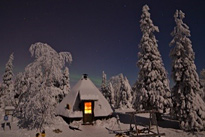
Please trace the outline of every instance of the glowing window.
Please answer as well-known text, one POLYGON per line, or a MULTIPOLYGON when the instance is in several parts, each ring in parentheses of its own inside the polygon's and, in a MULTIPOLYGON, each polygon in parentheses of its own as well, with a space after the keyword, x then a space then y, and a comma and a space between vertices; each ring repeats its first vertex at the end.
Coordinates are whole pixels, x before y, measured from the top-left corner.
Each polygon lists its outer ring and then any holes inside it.
POLYGON ((87 114, 92 114, 92 103, 90 102, 85 102, 84 105, 84 113, 87 114))

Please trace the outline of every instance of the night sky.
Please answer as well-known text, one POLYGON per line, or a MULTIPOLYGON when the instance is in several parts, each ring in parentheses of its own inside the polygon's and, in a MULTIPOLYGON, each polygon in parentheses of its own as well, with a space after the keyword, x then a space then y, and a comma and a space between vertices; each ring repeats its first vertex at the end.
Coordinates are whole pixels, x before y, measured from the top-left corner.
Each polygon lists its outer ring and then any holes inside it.
POLYGON ((151 17, 155 25, 159 27, 160 33, 155 33, 158 40, 159 49, 165 66, 170 76, 171 70, 171 61, 169 57, 169 53, 170 49, 169 44, 172 38, 170 34, 173 30, 175 24, 173 16, 176 9, 182 10, 186 15, 184 22, 190 27, 191 33, 191 38, 196 57, 195 62, 199 73, 205 66, 205 60, 204 56, 205 52, 205 1, 203 0, 31 0, 0 0, 0 80, 3 74, 5 66, 10 54, 14 51, 14 73, 23 72, 25 67, 35 59, 31 57, 29 50, 30 45, 37 42, 47 43, 58 52, 63 51, 70 51, 73 57, 73 63, 69 66, 71 83, 75 83, 80 78, 82 74, 87 73, 91 79, 99 86, 101 82, 102 71, 104 70, 107 75, 108 79, 112 76, 122 73, 127 76, 132 86, 137 78, 138 69, 136 66, 138 49, 138 45, 141 38, 141 34, 139 24, 142 6, 147 3, 150 8, 151 17))

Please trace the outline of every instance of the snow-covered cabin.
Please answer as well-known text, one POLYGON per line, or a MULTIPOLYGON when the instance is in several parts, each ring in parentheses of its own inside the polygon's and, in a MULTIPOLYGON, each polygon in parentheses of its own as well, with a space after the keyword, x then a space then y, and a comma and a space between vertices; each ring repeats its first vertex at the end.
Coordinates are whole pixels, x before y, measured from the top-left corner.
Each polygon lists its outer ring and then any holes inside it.
POLYGON ((106 117, 111 115, 113 111, 112 110, 110 105, 108 102, 99 90, 92 82, 87 76, 87 74, 84 74, 83 76, 72 89, 70 93, 63 99, 61 103, 57 106, 56 110, 56 114, 58 115, 72 119, 73 118, 81 118, 83 119, 83 123, 92 123, 95 118, 100 117, 106 117))

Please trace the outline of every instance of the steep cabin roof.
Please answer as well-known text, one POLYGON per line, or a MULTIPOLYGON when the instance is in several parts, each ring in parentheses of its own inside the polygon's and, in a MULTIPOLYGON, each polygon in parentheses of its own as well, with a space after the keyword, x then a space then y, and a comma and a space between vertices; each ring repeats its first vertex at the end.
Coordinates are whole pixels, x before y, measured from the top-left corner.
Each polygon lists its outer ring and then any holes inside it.
POLYGON ((102 94, 98 89, 92 82, 89 78, 82 77, 72 89, 70 93, 65 97, 59 105, 57 105, 56 112, 57 115, 59 115, 71 118, 81 118, 83 117, 83 113, 79 106, 82 101, 94 101, 94 117, 103 117, 111 115, 113 111, 112 110, 110 105, 103 95, 102 94), (66 105, 69 104, 69 109, 70 110, 66 109, 66 105))

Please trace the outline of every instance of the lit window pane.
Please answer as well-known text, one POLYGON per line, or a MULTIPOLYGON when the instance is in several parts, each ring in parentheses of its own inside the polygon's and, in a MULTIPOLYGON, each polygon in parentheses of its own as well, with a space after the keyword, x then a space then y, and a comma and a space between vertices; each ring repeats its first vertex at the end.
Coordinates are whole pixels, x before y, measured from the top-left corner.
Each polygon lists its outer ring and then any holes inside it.
POLYGON ((90 102, 85 102, 84 105, 84 113, 87 114, 92 114, 92 103, 90 102))

